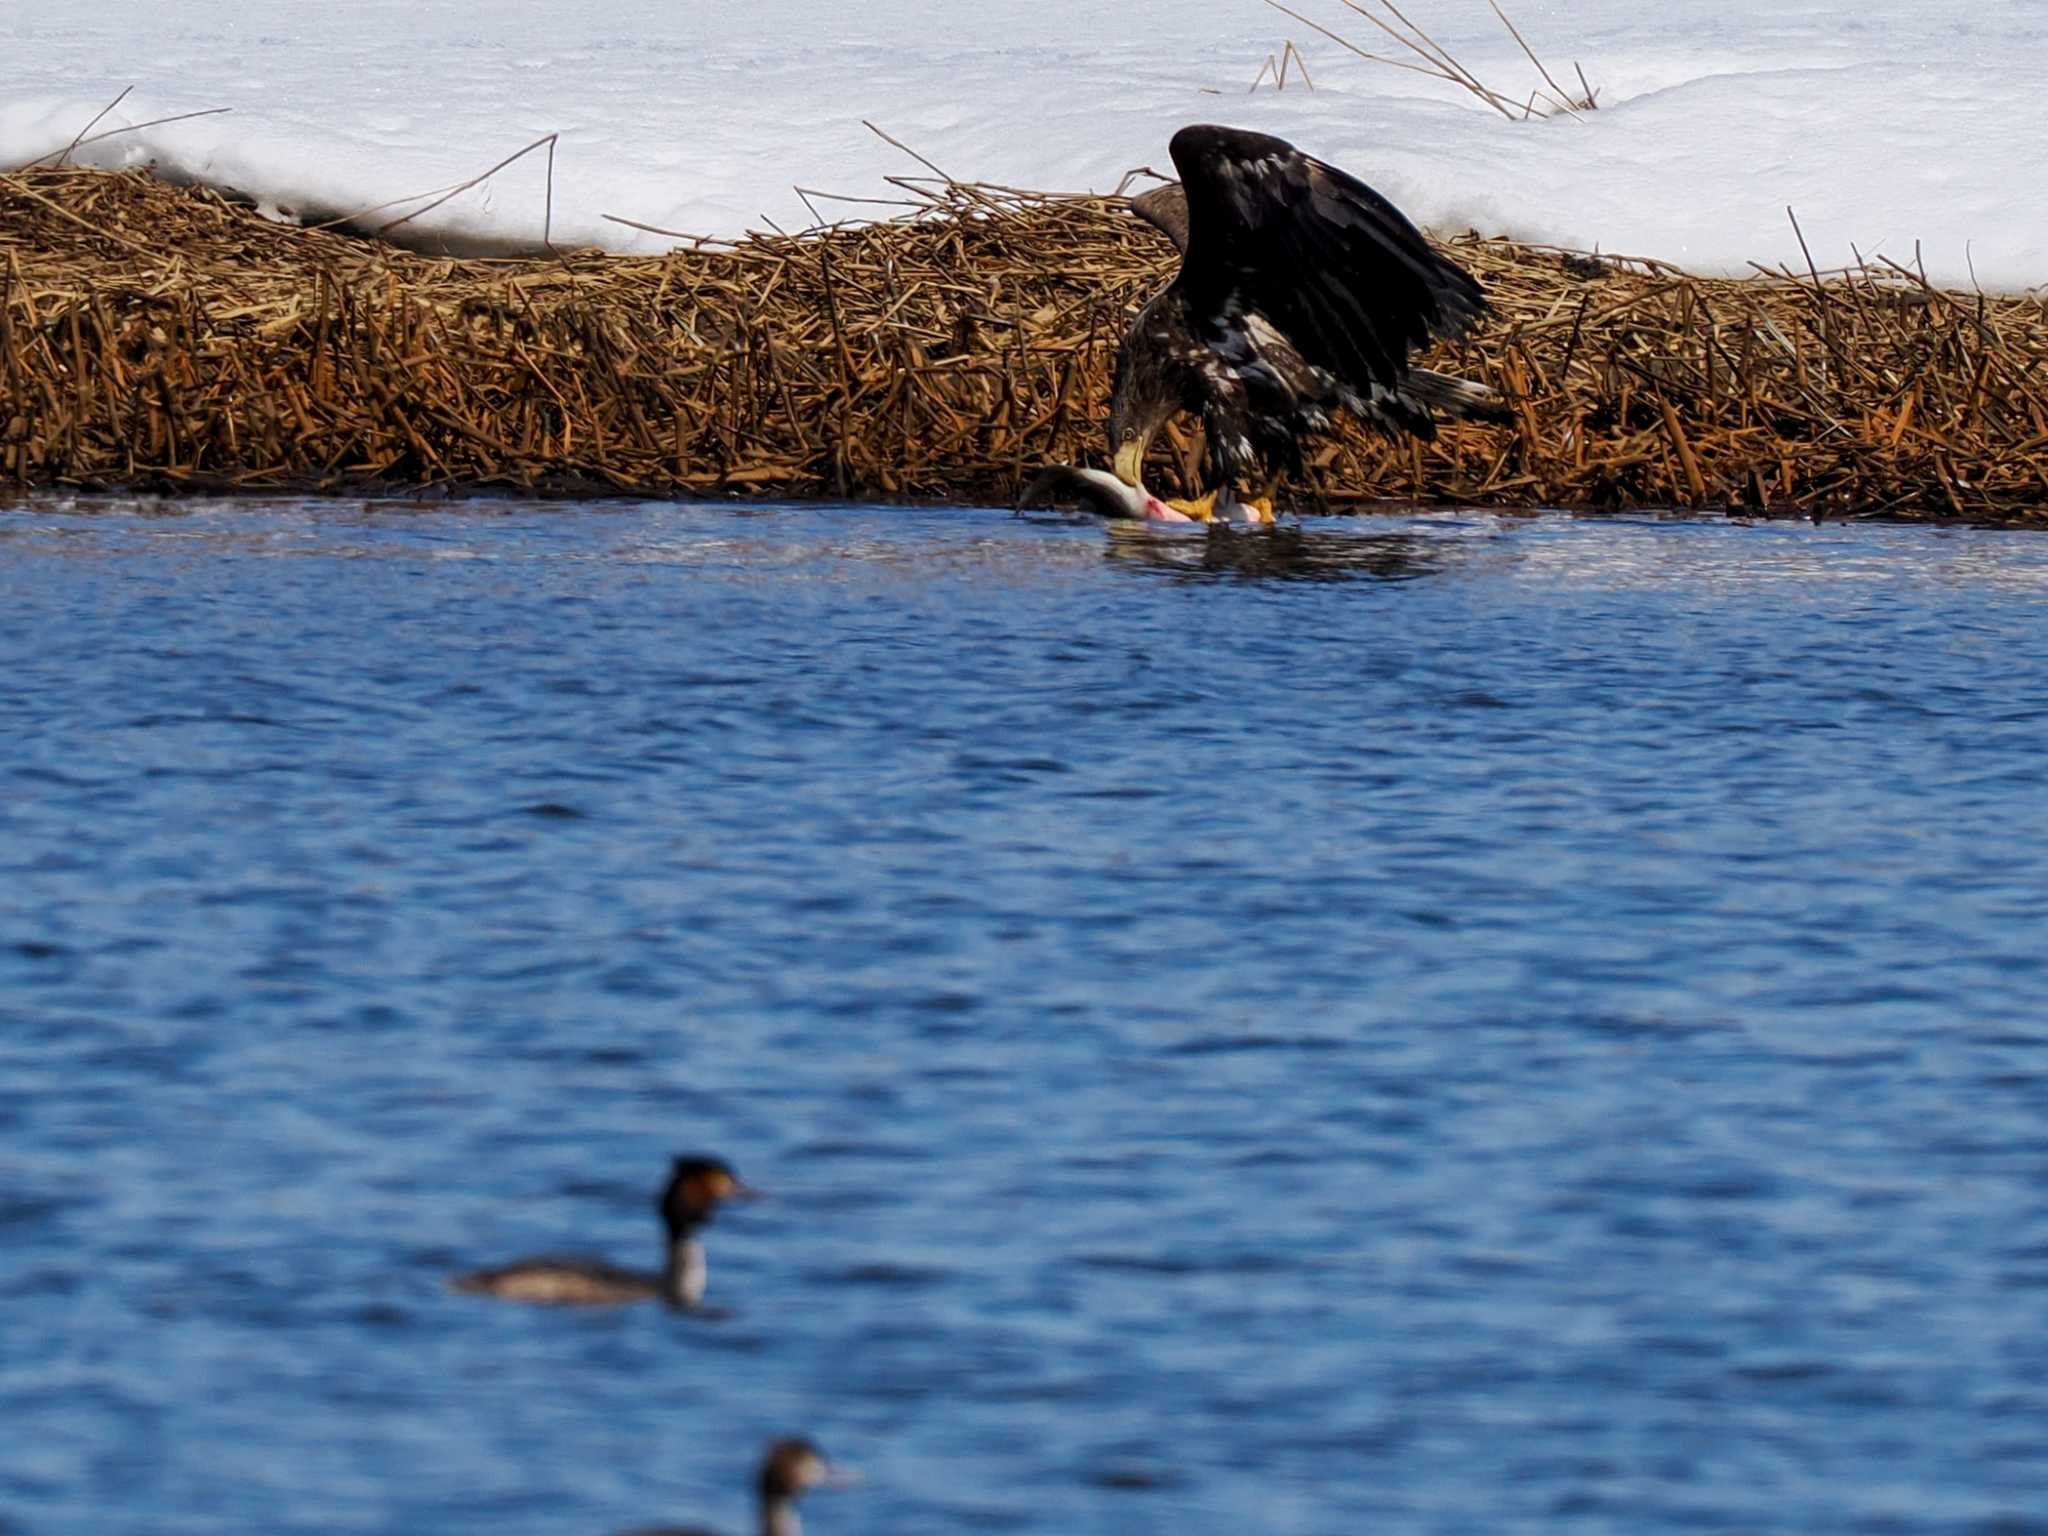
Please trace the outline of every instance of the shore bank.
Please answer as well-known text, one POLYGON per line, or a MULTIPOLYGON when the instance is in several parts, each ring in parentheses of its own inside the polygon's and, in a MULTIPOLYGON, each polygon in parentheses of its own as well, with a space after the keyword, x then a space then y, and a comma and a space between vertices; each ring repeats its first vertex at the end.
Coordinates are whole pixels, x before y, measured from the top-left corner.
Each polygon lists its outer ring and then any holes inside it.
MULTIPOLYGON (((917 217, 684 248, 656 258, 572 252, 541 260, 463 262, 272 221, 210 189, 172 187, 140 173, 61 170, 0 175, 0 484, 29 489, 474 489, 1009 502, 1044 462, 1099 462, 1110 367, 1131 308, 1172 273, 1175 253, 1116 199, 943 185, 917 217)), ((1388 499, 1614 510, 1689 505, 1765 514, 2048 523, 2048 304, 1938 289, 1889 261, 1846 272, 1698 279, 1654 260, 1615 260, 1465 235, 1445 246, 1481 279, 1496 313, 1471 340, 1430 362, 1495 385, 1516 404, 1512 426, 1448 426, 1433 444, 1390 444, 1361 430, 1324 442, 1295 498, 1303 510, 1388 499)), ((1184 437, 1157 452, 1155 486, 1173 492, 1200 450, 1184 437)))

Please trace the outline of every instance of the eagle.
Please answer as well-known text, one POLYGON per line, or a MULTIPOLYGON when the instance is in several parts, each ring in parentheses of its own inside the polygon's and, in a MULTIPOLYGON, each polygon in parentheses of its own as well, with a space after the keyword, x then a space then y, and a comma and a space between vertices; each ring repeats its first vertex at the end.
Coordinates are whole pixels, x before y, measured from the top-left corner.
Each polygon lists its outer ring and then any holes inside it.
POLYGON ((1217 125, 1190 125, 1174 134, 1169 149, 1180 178, 1132 199, 1132 211, 1164 232, 1182 254, 1179 274, 1141 309, 1119 348, 1107 429, 1116 478, 1139 490, 1146 449, 1166 420, 1183 411, 1200 415, 1205 431, 1205 493, 1194 501, 1170 504, 1203 522, 1234 500, 1266 522, 1280 477, 1302 472, 1302 438, 1328 429, 1341 408, 1391 436, 1435 437, 1437 411, 1460 418, 1507 419, 1500 397, 1486 386, 1409 365, 1410 353, 1434 340, 1458 338, 1489 311, 1479 285, 1469 273, 1437 252, 1394 206, 1366 184, 1277 137, 1217 125))

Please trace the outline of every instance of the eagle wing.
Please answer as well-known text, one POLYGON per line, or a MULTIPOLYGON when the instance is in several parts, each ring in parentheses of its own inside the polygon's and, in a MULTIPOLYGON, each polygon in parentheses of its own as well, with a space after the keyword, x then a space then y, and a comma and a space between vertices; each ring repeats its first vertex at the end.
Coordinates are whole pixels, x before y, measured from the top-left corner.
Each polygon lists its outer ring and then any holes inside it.
POLYGON ((1133 213, 1163 232, 1179 252, 1185 254, 1188 234, 1188 204, 1185 189, 1178 182, 1168 182, 1131 199, 1130 206, 1133 213))
MULTIPOLYGON (((1406 372, 1408 353, 1435 338, 1455 338, 1486 311, 1480 287, 1463 269, 1441 257, 1391 203, 1360 181, 1272 136, 1212 125, 1193 125, 1176 132, 1169 147, 1185 191, 1186 233, 1179 284, 1192 311, 1225 330, 1241 315, 1261 315, 1308 364, 1325 369, 1362 394, 1396 385, 1406 372)), ((1140 214, 1174 233, 1165 221, 1140 208, 1140 214)))

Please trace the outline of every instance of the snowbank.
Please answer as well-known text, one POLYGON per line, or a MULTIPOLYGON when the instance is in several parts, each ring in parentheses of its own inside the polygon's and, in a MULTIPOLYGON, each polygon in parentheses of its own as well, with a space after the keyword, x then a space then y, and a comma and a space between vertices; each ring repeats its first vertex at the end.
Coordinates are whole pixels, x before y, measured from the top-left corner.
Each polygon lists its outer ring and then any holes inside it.
MULTIPOLYGON (((1923 265, 1936 282, 2018 291, 2048 282, 2048 200, 2035 195, 2040 145, 2030 98, 2048 64, 2048 6, 1891 0, 1505 2, 1526 36, 1560 75, 1576 60, 1599 91, 1599 112, 1513 123, 1454 88, 1361 59, 1258 0, 984 0, 971 7, 896 0, 768 0, 714 7, 683 0, 569 0, 547 7, 504 0, 287 0, 259 9, 228 0, 109 0, 73 9, 10 0, 0 15, 0 163, 18 164, 62 146, 125 85, 137 87, 101 128, 216 106, 234 111, 104 139, 79 157, 106 166, 154 159, 170 172, 234 186, 297 213, 343 214, 462 181, 539 136, 555 131, 554 239, 644 251, 669 243, 604 218, 605 214, 710 235, 884 211, 796 193, 796 185, 855 197, 895 196, 883 177, 919 168, 863 126, 869 119, 959 177, 1054 189, 1109 189, 1133 166, 1166 166, 1165 139, 1185 121, 1220 120, 1280 133, 1366 177, 1425 223, 1664 258, 1703 272, 1743 272, 1751 260, 1804 267, 1788 205, 1822 267, 1876 255, 1923 265), (1287 38, 1305 55, 1317 89, 1245 89, 1287 38)), ((545 167, 534 154, 436 211, 433 226, 484 240, 532 241, 541 231, 545 167)), ((1482 0, 1414 0, 1405 10, 1497 89, 1523 95, 1539 81, 1482 0)), ((1373 51, 1395 50, 1338 0, 1288 0, 1292 7, 1373 51)))

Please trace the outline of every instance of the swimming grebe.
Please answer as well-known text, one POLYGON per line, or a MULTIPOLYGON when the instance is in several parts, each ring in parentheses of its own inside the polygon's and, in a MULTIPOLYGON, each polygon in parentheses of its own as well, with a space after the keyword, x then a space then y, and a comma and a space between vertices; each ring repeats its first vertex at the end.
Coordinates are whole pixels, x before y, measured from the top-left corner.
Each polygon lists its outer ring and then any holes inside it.
MULTIPOLYGON (((801 1437, 774 1441, 765 1455, 758 1474, 759 1536, 800 1536, 800 1522, 795 1505, 810 1488, 835 1484, 843 1486, 858 1479, 852 1470, 832 1466, 815 1443, 801 1437)), ((658 1527, 630 1531, 626 1536, 712 1536, 702 1528, 658 1527)))
POLYGON ((668 1233, 667 1259, 659 1274, 637 1271, 582 1257, 539 1257, 457 1276, 449 1283, 458 1291, 549 1305, 610 1305, 655 1299, 677 1308, 696 1308, 704 1295, 708 1268, 698 1233, 724 1201, 756 1195, 722 1159, 706 1156, 676 1157, 671 1176, 657 1204, 668 1233))

